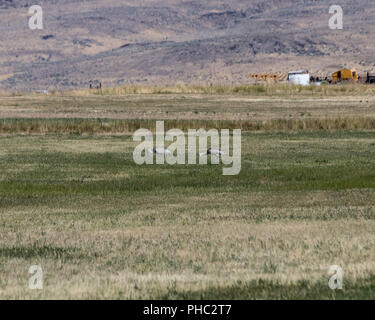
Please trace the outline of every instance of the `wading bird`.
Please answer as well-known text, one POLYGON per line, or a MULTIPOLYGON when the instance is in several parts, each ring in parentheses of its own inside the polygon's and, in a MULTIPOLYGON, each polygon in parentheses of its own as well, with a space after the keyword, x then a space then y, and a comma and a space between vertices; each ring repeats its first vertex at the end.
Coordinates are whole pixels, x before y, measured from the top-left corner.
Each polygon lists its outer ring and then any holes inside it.
POLYGON ((148 152, 152 154, 171 154, 171 151, 170 150, 159 147, 155 147, 152 149, 147 149, 148 152))
POLYGON ((217 156, 226 154, 221 150, 219 149, 215 149, 209 148, 207 151, 207 152, 200 153, 200 157, 207 155, 213 155, 217 156))

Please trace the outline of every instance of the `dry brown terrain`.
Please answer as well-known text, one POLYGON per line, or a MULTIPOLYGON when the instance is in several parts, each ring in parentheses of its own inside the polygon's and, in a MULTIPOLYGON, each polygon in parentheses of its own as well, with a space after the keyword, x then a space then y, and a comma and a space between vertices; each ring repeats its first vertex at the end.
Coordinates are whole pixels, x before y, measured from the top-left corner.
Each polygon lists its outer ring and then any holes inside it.
POLYGON ((344 30, 333 31, 328 28, 329 4, 323 0, 312 1, 218 0, 206 2, 197 1, 151 0, 141 1, 106 0, 74 1, 68 0, 40 1, 44 11, 44 30, 32 31, 28 29, 27 1, 2 1, 0 7, 0 89, 17 90, 67 89, 87 87, 89 79, 100 79, 106 87, 127 84, 145 83, 160 84, 173 84, 177 82, 203 84, 212 83, 247 83, 252 72, 287 71, 293 69, 307 68, 315 75, 325 76, 341 67, 352 67, 363 73, 374 69, 374 39, 373 24, 375 13, 373 0, 337 0, 334 4, 342 5, 344 12, 344 30))
POLYGON ((287 119, 362 118, 375 118, 375 96, 365 93, 354 95, 334 96, 320 96, 297 95, 293 97, 271 96, 218 95, 188 94, 160 94, 138 95, 134 94, 124 95, 100 95, 94 94, 81 96, 74 93, 66 93, 47 96, 43 95, 2 96, 0 100, 0 118, 82 118, 131 119, 216 120, 264 120, 287 119))

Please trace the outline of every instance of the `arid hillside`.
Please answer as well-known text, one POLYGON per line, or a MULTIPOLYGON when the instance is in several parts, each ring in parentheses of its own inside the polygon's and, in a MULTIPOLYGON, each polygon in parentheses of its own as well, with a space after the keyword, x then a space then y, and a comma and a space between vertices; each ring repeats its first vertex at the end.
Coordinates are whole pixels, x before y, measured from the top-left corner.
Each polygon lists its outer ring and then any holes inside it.
POLYGON ((44 30, 32 30, 28 28, 28 9, 34 2, 22 0, 0 0, 0 90, 35 90, 85 88, 91 79, 101 80, 104 86, 112 86, 130 84, 220 83, 225 84, 250 82, 250 73, 275 71, 286 72, 292 69, 309 69, 313 74, 325 76, 341 67, 356 68, 360 73, 375 70, 375 37, 374 33, 375 5, 371 0, 336 0, 335 4, 341 5, 344 11, 344 30, 332 30, 327 26, 330 18, 328 2, 323 0, 226 0, 201 1, 155 0, 134 1, 116 0, 61 0, 39 1, 44 13, 44 30))

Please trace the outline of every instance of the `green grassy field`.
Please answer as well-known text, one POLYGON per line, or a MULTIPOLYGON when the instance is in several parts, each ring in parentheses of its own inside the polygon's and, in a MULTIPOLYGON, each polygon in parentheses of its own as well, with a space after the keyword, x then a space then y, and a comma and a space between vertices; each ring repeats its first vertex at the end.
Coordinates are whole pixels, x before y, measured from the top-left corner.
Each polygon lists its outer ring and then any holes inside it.
MULTIPOLYGON (((66 123, 80 120, 6 118, 1 121, 13 129, 1 131, 0 144, 0 298, 5 299, 104 299, 370 299, 375 299, 375 132, 364 128, 335 130, 317 129, 278 130, 272 127, 242 132, 242 170, 238 176, 222 176, 222 165, 135 165, 132 156, 135 145, 128 131, 133 128, 124 118, 128 126, 100 131, 87 126, 66 128, 66 123), (28 285, 30 265, 41 265, 44 273, 44 290, 29 290, 28 285), (331 290, 328 285, 330 265, 340 265, 344 272, 344 290, 331 290), (34 120, 44 125, 50 121, 54 130, 28 130, 34 120), (22 126, 12 125, 18 121, 22 126)), ((137 113, 147 109, 141 96, 127 97, 115 107, 126 113, 128 99, 139 99, 137 113)), ((0 117, 9 111, 9 97, 0 98, 0 117)), ((261 106, 254 101, 249 107, 233 104, 245 113, 261 106)), ((160 111, 174 103, 157 96, 160 111)), ((314 112, 315 104, 307 101, 303 107, 314 112)), ((81 97, 81 103, 90 106, 90 97, 81 97)), ((286 108, 281 108, 275 119, 282 119, 286 108)), ((167 118, 174 125, 180 125, 178 117, 167 118)), ((202 107, 207 113, 207 97, 202 97, 202 107)), ((28 102, 19 102, 23 108, 27 108, 28 102)), ((272 105, 272 100, 258 103, 272 105)), ((14 113, 21 111, 14 106, 14 113)), ((320 119, 327 118, 323 112, 320 119)))

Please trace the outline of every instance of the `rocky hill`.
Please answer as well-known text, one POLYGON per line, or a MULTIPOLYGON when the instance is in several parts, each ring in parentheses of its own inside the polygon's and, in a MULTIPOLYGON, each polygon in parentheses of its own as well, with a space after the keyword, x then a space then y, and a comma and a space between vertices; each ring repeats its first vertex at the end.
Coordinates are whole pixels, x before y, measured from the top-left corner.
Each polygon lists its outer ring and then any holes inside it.
POLYGON ((331 16, 328 12, 329 4, 323 0, 213 0, 204 2, 197 0, 145 0, 141 1, 109 0, 61 0, 39 1, 44 13, 44 30, 28 30, 28 8, 35 2, 23 0, 0 0, 0 90, 24 90, 67 89, 87 87, 91 79, 100 79, 104 86, 143 83, 157 84, 186 83, 246 83, 250 81, 249 75, 254 72, 287 71, 293 69, 309 69, 312 73, 322 76, 327 75, 341 67, 352 67, 362 72, 375 70, 375 37, 374 33, 375 5, 372 0, 336 0, 335 4, 341 5, 344 11, 344 30, 331 30, 328 26, 328 21, 331 16))

